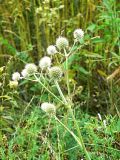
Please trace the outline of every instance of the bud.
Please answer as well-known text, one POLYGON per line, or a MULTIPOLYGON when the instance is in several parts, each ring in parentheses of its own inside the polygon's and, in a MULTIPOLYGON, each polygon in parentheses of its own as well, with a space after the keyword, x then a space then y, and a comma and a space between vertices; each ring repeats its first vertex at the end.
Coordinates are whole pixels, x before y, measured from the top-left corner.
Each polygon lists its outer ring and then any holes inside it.
POLYGON ((105 128, 107 127, 107 123, 106 120, 103 120, 103 124, 105 128))
POLYGON ((57 53, 56 47, 52 45, 50 45, 47 49, 48 56, 49 55, 53 55, 57 53))
POLYGON ((98 113, 98 117, 102 122, 102 118, 100 113, 98 113))
POLYGON ((12 74, 12 80, 15 81, 21 80, 20 79, 20 74, 17 72, 16 72, 12 74))
POLYGON ((39 67, 43 70, 49 68, 51 65, 51 61, 50 57, 44 56, 46 57, 41 58, 39 62, 39 67))
POLYGON ((59 37, 58 39, 57 37, 56 44, 56 45, 59 50, 66 48, 70 45, 69 44, 68 40, 64 37, 59 37))
POLYGON ((10 81, 9 84, 10 88, 17 88, 18 84, 18 81, 10 81))
POLYGON ((84 31, 81 29, 76 29, 73 34, 74 38, 77 40, 79 40, 83 38, 84 36, 84 31))
POLYGON ((27 69, 23 69, 21 73, 24 78, 28 77, 29 75, 27 71, 27 69))
POLYGON ((55 113, 56 112, 56 108, 53 104, 46 102, 45 102, 41 104, 41 109, 47 113, 55 113))
MULTIPOLYGON (((28 65, 27 63, 25 67, 27 74, 32 74, 36 72, 37 72, 37 66, 33 63, 28 63, 28 65)), ((24 72, 25 72, 25 71, 24 70, 24 72)))
POLYGON ((54 66, 56 67, 51 67, 49 70, 49 75, 52 80, 59 80, 62 76, 63 73, 60 67, 54 66))

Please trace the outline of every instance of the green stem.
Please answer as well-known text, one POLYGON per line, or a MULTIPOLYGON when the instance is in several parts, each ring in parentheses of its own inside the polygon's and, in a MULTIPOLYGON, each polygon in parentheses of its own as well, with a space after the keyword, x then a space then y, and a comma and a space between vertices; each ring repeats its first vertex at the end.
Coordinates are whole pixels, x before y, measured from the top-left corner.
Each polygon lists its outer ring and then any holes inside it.
MULTIPOLYGON (((71 110, 71 105, 69 104, 68 103, 65 98, 59 85, 57 81, 55 81, 56 86, 60 95, 64 102, 68 107, 66 108, 68 108, 74 122, 76 129, 78 133, 79 139, 77 138, 76 140, 76 138, 73 134, 72 132, 72 135, 78 143, 82 148, 85 154, 87 160, 91 160, 91 159, 88 153, 84 144, 80 129, 79 128, 78 124, 73 113, 72 108, 71 110)), ((70 130, 67 129, 69 128, 66 128, 65 124, 64 126, 67 130, 68 131, 69 131, 71 134, 70 130)))
POLYGON ((72 55, 71 54, 74 49, 74 47, 76 43, 76 41, 74 41, 74 43, 69 52, 67 55, 68 58, 70 56, 68 55, 72 55))
POLYGON ((37 77, 38 76, 34 75, 37 81, 38 82, 39 82, 41 86, 47 90, 50 94, 63 104, 65 103, 61 100, 53 93, 40 81, 37 77))
POLYGON ((91 160, 91 159, 88 153, 84 144, 83 140, 80 129, 74 115, 72 109, 70 107, 69 112, 70 112, 75 125, 76 129, 78 133, 79 138, 81 143, 82 148, 85 154, 87 160, 91 160))
POLYGON ((79 145, 81 148, 82 146, 77 136, 67 127, 55 116, 55 118, 67 131, 72 135, 79 145))
POLYGON ((113 84, 111 83, 113 83, 111 79, 110 84, 110 101, 111 105, 110 109, 110 113, 113 113, 114 109, 113 96, 113 84))
POLYGON ((68 65, 68 56, 66 50, 64 49, 66 61, 65 63, 66 65, 66 81, 67 83, 68 95, 70 99, 70 90, 69 81, 69 77, 68 68, 69 70, 68 65))
POLYGON ((64 103, 67 104, 67 102, 63 94, 59 85, 57 81, 54 81, 60 95, 64 103))

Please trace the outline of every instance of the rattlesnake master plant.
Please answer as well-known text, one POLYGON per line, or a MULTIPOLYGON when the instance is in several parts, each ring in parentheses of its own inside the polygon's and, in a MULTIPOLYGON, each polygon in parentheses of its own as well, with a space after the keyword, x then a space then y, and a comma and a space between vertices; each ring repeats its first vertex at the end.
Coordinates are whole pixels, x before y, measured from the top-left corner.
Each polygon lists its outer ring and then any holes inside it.
MULTIPOLYGON (((87 160, 91 160, 91 159, 85 147, 82 137, 81 132, 74 115, 71 106, 72 106, 72 102, 71 97, 69 97, 69 100, 67 99, 66 98, 60 87, 58 82, 62 77, 62 73, 63 73, 62 69, 58 66, 52 66, 52 60, 50 57, 46 56, 42 57, 39 62, 39 67, 41 70, 42 71, 44 70, 45 72, 39 72, 36 65, 31 63, 30 64, 26 64, 25 68, 26 69, 22 71, 22 78, 28 79, 28 80, 37 82, 50 94, 65 106, 68 110, 72 117, 72 119, 74 122, 78 135, 78 137, 63 124, 55 115, 56 114, 53 114, 56 121, 57 121, 71 134, 82 149, 84 152, 87 160), (60 98, 56 95, 45 85, 44 81, 49 83, 49 78, 53 81, 57 89, 60 96, 60 98), (46 76, 50 77, 46 79, 46 76), (35 79, 34 81, 33 79, 34 77, 35 79), (31 78, 32 75, 32 79, 31 78)), ((71 95, 70 90, 69 80, 68 65, 68 59, 69 55, 71 52, 73 47, 70 48, 70 52, 69 49, 69 43, 67 38, 63 37, 59 37, 56 41, 56 47, 54 45, 50 45, 46 50, 48 55, 52 56, 57 53, 61 55, 62 54, 65 58, 66 74, 65 79, 66 77, 66 84, 68 92, 68 96, 72 96, 71 95), (62 53, 61 52, 61 51, 65 53, 64 54, 62 53)), ((56 113, 56 107, 54 104, 46 102, 43 102, 41 105, 41 109, 47 113, 49 114, 54 113, 56 113)), ((74 42, 77 40, 79 43, 79 39, 83 38, 84 34, 84 32, 80 29, 78 29, 74 31, 73 35, 75 40, 74 42)), ((17 80, 21 77, 19 75, 19 78, 14 76, 13 80, 17 80)), ((15 72, 14 75, 16 75, 15 72)))
POLYGON ((33 63, 29 63, 25 65, 26 72, 29 74, 33 74, 33 73, 37 72, 37 66, 33 63))
MULTIPOLYGON (((64 96, 59 86, 58 82, 62 77, 64 71, 62 71, 61 66, 52 66, 52 57, 48 57, 50 56, 54 56, 55 54, 59 54, 65 56, 66 62, 66 70, 67 84, 68 94, 70 91, 69 84, 68 68, 68 57, 71 52, 72 47, 70 48, 70 52, 68 46, 69 46, 69 42, 67 38, 61 36, 56 39, 56 43, 55 45, 51 45, 47 47, 46 52, 48 55, 41 58, 39 62, 39 66, 37 66, 33 63, 29 63, 25 65, 25 68, 21 71, 21 75, 17 72, 13 73, 12 78, 13 81, 11 81, 11 88, 15 86, 18 86, 18 81, 21 79, 29 79, 30 81, 29 77, 34 76, 34 77, 38 82, 37 75, 41 74, 38 69, 39 67, 42 71, 44 70, 45 72, 42 72, 42 76, 44 76, 44 73, 46 73, 51 80, 55 82, 55 86, 56 85, 61 96, 62 100, 64 104, 70 106, 64 96), (63 53, 65 54, 61 53, 61 49, 63 53)), ((79 40, 84 38, 84 31, 81 29, 77 29, 73 32, 73 36, 75 41, 79 41, 79 40)), ((49 91, 49 89, 47 89, 47 87, 42 84, 42 80, 40 81, 39 81, 43 87, 49 91)), ((58 97, 57 99, 59 99, 58 97)), ((70 108, 69 106, 68 108, 70 108)))
POLYGON ((73 34, 74 38, 78 41, 84 37, 84 31, 81 29, 76 29, 73 34))
POLYGON ((50 45, 47 49, 47 54, 49 55, 53 55, 57 53, 57 50, 55 46, 54 45, 50 45))
POLYGON ((41 104, 41 109, 47 113, 48 113, 52 114, 50 113, 54 114, 56 112, 56 108, 54 104, 46 102, 45 102, 41 104))
POLYGON ((62 76, 63 73, 61 68, 57 66, 53 66, 55 67, 51 67, 49 70, 49 76, 51 79, 57 81, 55 80, 60 80, 62 76))
POLYGON ((39 65, 40 69, 45 70, 48 68, 50 68, 51 64, 51 58, 46 56, 42 58, 41 58, 39 62, 39 65))
POLYGON ((67 38, 63 37, 59 37, 58 39, 57 37, 56 44, 56 45, 59 50, 67 48, 69 46, 69 42, 68 42, 67 38))
POLYGON ((19 81, 20 79, 20 74, 17 72, 16 72, 12 74, 12 80, 15 81, 19 81))
POLYGON ((29 76, 29 72, 28 74, 27 69, 23 69, 21 73, 21 76, 22 74, 23 78, 27 78, 29 76))

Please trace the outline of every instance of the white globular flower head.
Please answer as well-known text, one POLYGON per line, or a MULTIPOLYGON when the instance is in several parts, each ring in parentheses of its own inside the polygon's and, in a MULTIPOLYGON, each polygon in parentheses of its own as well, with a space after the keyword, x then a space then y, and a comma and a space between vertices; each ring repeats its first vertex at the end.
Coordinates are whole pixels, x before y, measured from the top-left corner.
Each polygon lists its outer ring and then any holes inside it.
POLYGON ((55 113, 56 111, 56 107, 54 106, 55 105, 47 102, 45 102, 41 104, 41 109, 47 113, 55 113))
POLYGON ((43 70, 44 70, 50 67, 51 65, 51 61, 50 57, 46 56, 42 58, 41 58, 39 62, 39 67, 43 70))
POLYGON ((79 40, 83 38, 84 36, 84 31, 81 29, 76 29, 73 34, 74 38, 77 40, 79 40))
POLYGON ((54 45, 50 45, 47 49, 47 54, 49 55, 53 55, 57 53, 56 47, 54 45))
POLYGON ((28 65, 27 63, 25 67, 27 74, 31 75, 29 74, 35 74, 33 73, 37 72, 37 66, 33 63, 28 63, 28 65))
POLYGON ((12 74, 12 80, 15 81, 21 80, 20 79, 20 74, 17 72, 16 72, 12 74))
POLYGON ((56 44, 56 45, 59 50, 67 48, 69 46, 69 42, 68 42, 67 38, 63 37, 59 37, 58 39, 57 37, 56 44))
POLYGON ((61 68, 57 66, 53 66, 55 67, 51 67, 49 70, 49 75, 52 80, 60 80, 61 78, 63 73, 61 68))
POLYGON ((29 75, 27 71, 27 69, 23 69, 21 73, 24 78, 28 77, 29 75))

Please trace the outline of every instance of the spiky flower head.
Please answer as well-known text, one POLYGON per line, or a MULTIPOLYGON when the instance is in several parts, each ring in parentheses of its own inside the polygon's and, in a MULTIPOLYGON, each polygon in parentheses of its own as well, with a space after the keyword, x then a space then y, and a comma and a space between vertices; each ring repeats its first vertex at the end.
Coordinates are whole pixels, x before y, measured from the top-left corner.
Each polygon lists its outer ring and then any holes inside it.
POLYGON ((29 75, 27 71, 27 69, 23 69, 21 73, 24 78, 28 77, 29 75))
POLYGON ((59 50, 67 48, 69 45, 69 44, 68 40, 64 37, 59 37, 58 39, 57 37, 56 44, 56 45, 59 50))
POLYGON ((37 72, 37 66, 33 63, 29 63, 27 64, 26 64, 25 68, 28 75, 29 73, 29 75, 34 73, 37 72))
POLYGON ((17 88, 18 84, 18 81, 10 81, 9 84, 10 88, 17 88))
POLYGON ((44 70, 50 67, 51 65, 51 61, 50 57, 46 56, 42 58, 41 58, 39 62, 39 67, 43 70, 44 70))
POLYGON ((74 38, 77 40, 79 40, 83 38, 84 36, 84 31, 81 29, 76 29, 73 34, 74 38))
POLYGON ((21 80, 20 79, 20 74, 17 72, 16 72, 12 74, 12 80, 15 81, 21 80))
POLYGON ((56 66, 52 67, 49 69, 49 75, 52 80, 60 80, 60 78, 61 78, 63 73, 60 67, 56 66))
POLYGON ((56 112, 56 108, 53 104, 46 102, 45 102, 41 104, 41 109, 47 113, 55 113, 56 112))
POLYGON ((47 49, 47 54, 49 55, 53 55, 57 53, 56 47, 54 45, 50 45, 47 49))

